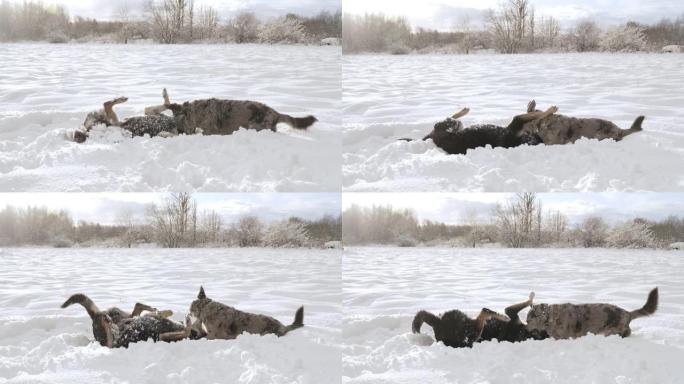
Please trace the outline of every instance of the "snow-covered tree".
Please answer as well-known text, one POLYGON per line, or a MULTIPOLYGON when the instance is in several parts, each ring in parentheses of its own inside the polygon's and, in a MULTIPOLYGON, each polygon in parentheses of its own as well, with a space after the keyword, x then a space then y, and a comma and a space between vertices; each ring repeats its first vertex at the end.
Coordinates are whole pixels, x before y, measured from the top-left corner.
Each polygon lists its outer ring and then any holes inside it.
POLYGON ((570 34, 574 41, 575 47, 578 52, 594 51, 599 46, 601 30, 597 24, 592 20, 585 20, 577 24, 570 34))
POLYGON ((634 23, 628 23, 626 25, 609 29, 603 37, 600 43, 601 50, 615 52, 627 52, 640 51, 645 49, 647 44, 645 36, 642 27, 634 23))
POLYGON ((240 247, 249 247, 262 245, 262 235, 263 226, 257 217, 253 216, 246 216, 239 219, 235 227, 238 243, 240 247))
POLYGON ((288 248, 292 248, 306 246, 310 241, 305 224, 298 220, 285 220, 273 223, 268 228, 264 237, 264 244, 269 247, 288 248))
POLYGON ((282 17, 265 24, 260 30, 258 36, 260 42, 272 44, 290 44, 305 43, 307 39, 306 38, 305 28, 299 19, 294 17, 282 17))
POLYGON ((581 244, 585 247, 600 247, 604 245, 606 240, 608 230, 608 226, 602 218, 598 217, 587 217, 582 223, 578 229, 581 244))
POLYGON ((606 242, 609 247, 616 248, 645 248, 654 247, 656 242, 653 233, 647 224, 643 222, 635 220, 616 226, 608 236, 606 242))

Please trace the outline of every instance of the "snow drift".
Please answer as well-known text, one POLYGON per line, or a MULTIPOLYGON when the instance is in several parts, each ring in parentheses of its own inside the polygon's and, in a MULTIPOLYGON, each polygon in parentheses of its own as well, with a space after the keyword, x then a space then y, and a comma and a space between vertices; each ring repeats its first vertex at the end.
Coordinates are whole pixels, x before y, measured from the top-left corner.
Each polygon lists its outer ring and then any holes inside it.
MULTIPOLYGON (((681 252, 591 249, 553 249, 519 250, 406 248, 354 248, 345 253, 343 287, 344 314, 343 331, 343 382, 352 383, 678 383, 684 373, 681 362, 684 357, 684 284, 680 276, 684 263, 681 252), (592 335, 574 340, 548 340, 513 343, 482 342, 469 349, 455 349, 434 342, 432 330, 425 324, 420 335, 410 333, 411 322, 416 312, 423 309, 437 313, 456 308, 474 316, 484 307, 502 311, 506 306, 525 300, 530 291, 536 291, 536 302, 608 302, 629 309, 641 308, 654 285, 660 289, 660 307, 653 316, 632 321, 632 335, 628 338, 596 336, 592 335)), ((527 309, 520 314, 525 319, 527 309)))
POLYGON ((340 49, 335 47, 268 46, 248 45, 147 45, 143 46, 12 44, 0 46, 0 60, 4 69, 0 75, 0 191, 324 191, 339 190, 341 179, 340 140, 340 49), (161 89, 167 87, 173 102, 204 98, 249 99, 266 103, 280 112, 296 116, 314 114, 320 121, 306 131, 297 131, 281 124, 277 133, 242 130, 230 136, 183 136, 172 138, 127 138, 118 127, 97 127, 88 142, 81 144, 66 141, 63 134, 80 126, 88 112, 100 108, 104 101, 122 95, 129 96, 129 101, 115 109, 121 118, 141 115, 145 106, 161 104, 161 89))
POLYGON ((342 184, 346 191, 554 191, 667 191, 684 190, 684 176, 680 170, 684 160, 684 96, 680 90, 684 87, 684 62, 679 56, 647 54, 562 54, 439 56, 343 56, 343 100, 344 122, 342 184), (613 121, 622 128, 629 128, 636 116, 645 114, 644 131, 628 137, 621 142, 582 139, 573 145, 557 146, 526 146, 508 149, 479 148, 462 155, 447 155, 430 141, 400 142, 396 138, 407 137, 419 139, 432 130, 433 124, 468 105, 472 111, 462 119, 466 126, 478 123, 508 124, 513 116, 524 112, 529 99, 535 99, 540 109, 557 104, 562 114, 581 117, 598 117, 613 121))
POLYGON ((0 264, 0 309, 0 382, 15 383, 304 383, 323 383, 339 381, 341 352, 340 251, 274 250, 251 249, 231 250, 95 250, 5 249, 0 264), (85 292, 103 309, 113 306, 128 310, 138 301, 173 311, 175 320, 183 320, 201 283, 210 297, 244 310, 270 315, 287 323, 291 322, 295 310, 301 305, 305 306, 305 326, 281 338, 244 334, 233 340, 209 340, 186 341, 170 344, 149 342, 133 344, 127 349, 107 349, 94 342, 90 319, 80 306, 59 309, 60 303, 72 293, 85 292))

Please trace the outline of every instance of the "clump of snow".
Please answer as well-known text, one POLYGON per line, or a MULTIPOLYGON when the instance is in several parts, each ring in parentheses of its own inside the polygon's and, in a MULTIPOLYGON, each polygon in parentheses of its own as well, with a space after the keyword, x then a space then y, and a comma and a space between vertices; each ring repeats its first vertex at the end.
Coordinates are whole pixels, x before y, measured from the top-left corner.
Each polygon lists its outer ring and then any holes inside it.
POLYGON ((340 47, 194 45, 170 46, 9 44, 0 46, 0 58, 3 68, 0 79, 0 190, 7 191, 291 191, 323 191, 338 190, 341 182, 340 134, 340 47), (183 136, 171 138, 130 138, 117 127, 97 127, 85 145, 67 141, 64 135, 80 126, 88 112, 100 108, 104 101, 122 95, 129 97, 129 101, 115 109, 121 118, 143 114, 144 107, 161 104, 161 89, 167 87, 173 102, 204 98, 248 99, 266 103, 280 112, 296 116, 315 115, 319 121, 307 131, 298 131, 281 124, 278 132, 241 130, 230 136, 183 136), (187 57, 192 57, 192 65, 188 65, 187 57))
MULTIPOLYGON (((587 249, 451 249, 351 248, 345 252, 343 267, 343 383, 350 383, 640 383, 678 383, 684 374, 681 362, 684 357, 684 283, 681 278, 684 261, 677 252, 665 251, 587 249), (482 342, 469 349, 454 349, 435 342, 431 328, 425 324, 420 335, 410 333, 412 318, 421 308, 436 313, 459 308, 474 317, 484 306, 502 312, 506 306, 525 300, 530 291, 535 291, 537 303, 588 302, 608 302, 630 310, 642 307, 649 292, 654 286, 659 286, 660 300, 658 311, 651 317, 634 320, 631 325, 633 335, 628 338, 589 336, 574 340, 548 340, 513 343, 482 342)), ((527 313, 525 309, 521 314, 524 320, 527 313)))
POLYGON ((591 53, 587 54, 412 56, 405 57, 352 55, 343 57, 343 102, 344 120, 342 185, 345 191, 539 191, 671 191, 684 189, 684 176, 680 170, 684 160, 684 113, 681 107, 684 103, 684 77, 679 56, 636 54, 591 53), (430 132, 435 123, 466 106, 472 109, 462 120, 466 126, 478 123, 508 124, 513 116, 524 112, 529 99, 536 99, 539 108, 558 104, 561 113, 579 117, 597 117, 612 121, 622 128, 629 128, 637 115, 645 115, 644 131, 628 137, 621 142, 581 139, 573 145, 557 146, 526 146, 508 149, 479 148, 462 155, 447 155, 430 141, 403 142, 395 140, 404 137, 420 139, 430 132))
POLYGON ((0 259, 0 281, 9 282, 0 288, 0 382, 15 383, 213 383, 326 383, 340 381, 341 308, 340 251, 322 250, 219 249, 209 250, 93 250, 13 249, 0 259), (301 305, 305 306, 305 326, 281 338, 270 335, 263 336, 244 334, 233 340, 209 340, 186 341, 171 344, 147 342, 134 344, 127 349, 107 349, 94 342, 90 319, 79 305, 60 310, 61 303, 72 293, 81 292, 88 294, 101 309, 116 306, 129 311, 136 301, 175 311, 172 318, 182 321, 201 284, 209 297, 244 310, 273 316, 287 324, 293 321, 295 310, 301 305))

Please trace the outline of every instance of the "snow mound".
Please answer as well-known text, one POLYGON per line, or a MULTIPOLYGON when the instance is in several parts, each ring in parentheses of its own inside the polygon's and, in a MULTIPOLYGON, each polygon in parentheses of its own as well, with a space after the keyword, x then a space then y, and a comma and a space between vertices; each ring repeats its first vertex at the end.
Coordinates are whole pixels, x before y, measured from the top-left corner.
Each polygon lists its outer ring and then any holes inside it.
POLYGON ((0 280, 14 283, 0 287, 0 307, 4 308, 0 320, 0 383, 212 383, 323 383, 339 381, 341 356, 340 251, 247 249, 237 250, 86 250, 16 249, 0 260, 0 280), (129 310, 136 301, 146 302, 161 308, 173 310, 176 321, 183 319, 201 283, 210 297, 244 310, 271 315, 286 323, 291 322, 298 305, 305 305, 305 326, 282 337, 243 334, 234 340, 208 340, 184 341, 170 344, 149 342, 132 344, 128 349, 106 349, 93 341, 91 321, 80 306, 59 309, 60 304, 72 293, 85 292, 102 308, 114 306, 129 310))
POLYGON ((343 383, 350 383, 610 383, 678 383, 684 372, 681 362, 684 357, 684 285, 679 275, 684 262, 678 253, 664 251, 543 249, 529 250, 446 249, 352 248, 345 253, 343 291, 345 313, 343 324, 343 383), (653 316, 632 322, 632 336, 625 338, 590 335, 576 340, 548 340, 513 343, 492 341, 477 343, 470 349, 455 349, 435 342, 431 328, 424 324, 420 334, 410 334, 412 318, 421 308, 436 313, 458 308, 474 317, 483 306, 501 311, 508 305, 524 300, 530 291, 536 291, 536 302, 609 302, 628 309, 640 308, 644 303, 649 290, 658 285, 660 292, 660 307, 653 316))
POLYGON ((303 47, 240 45, 144 46, 11 44, 0 46, 0 60, 5 70, 0 80, 0 103, 0 191, 264 191, 330 191, 340 189, 340 49, 333 47, 303 47), (298 131, 281 124, 277 133, 242 130, 230 136, 183 136, 171 138, 130 138, 117 127, 97 127, 85 145, 66 141, 65 134, 81 125, 87 113, 100 107, 105 100, 121 95, 129 96, 129 101, 116 109, 121 118, 142 114, 146 106, 161 104, 161 90, 168 87, 172 100, 181 101, 212 97, 255 100, 266 103, 277 110, 295 116, 314 114, 319 121, 307 131, 298 131), (194 66, 188 66, 184 57, 193 56, 194 66))
POLYGON ((680 171, 684 159, 683 94, 679 91, 684 85, 680 61, 676 56, 636 54, 551 54, 547 55, 368 56, 356 55, 343 57, 344 122, 342 183, 344 191, 490 191, 495 192, 529 190, 542 191, 662 191, 684 190, 684 177, 680 171), (645 115, 644 130, 619 142, 582 139, 573 145, 557 146, 526 146, 508 149, 479 148, 462 155, 447 155, 430 141, 402 142, 395 140, 404 137, 420 139, 432 130, 433 124, 467 105, 472 110, 463 120, 466 126, 483 122, 507 125, 513 115, 523 113, 529 99, 536 99, 539 107, 558 105, 562 114, 581 117, 597 117, 610 120, 627 129, 637 115, 645 115))

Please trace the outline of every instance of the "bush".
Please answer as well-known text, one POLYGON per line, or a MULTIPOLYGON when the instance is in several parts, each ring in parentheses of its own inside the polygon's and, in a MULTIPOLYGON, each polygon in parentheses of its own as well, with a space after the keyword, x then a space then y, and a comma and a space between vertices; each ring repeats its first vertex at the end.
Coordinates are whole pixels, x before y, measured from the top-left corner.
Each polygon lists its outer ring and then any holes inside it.
POLYGON ((57 238, 59 239, 55 239, 52 245, 55 248, 71 248, 73 245, 72 241, 68 239, 64 238, 57 238))
POLYGON ((400 247, 414 247, 417 245, 417 241, 415 239, 407 237, 399 239, 397 245, 400 247))

